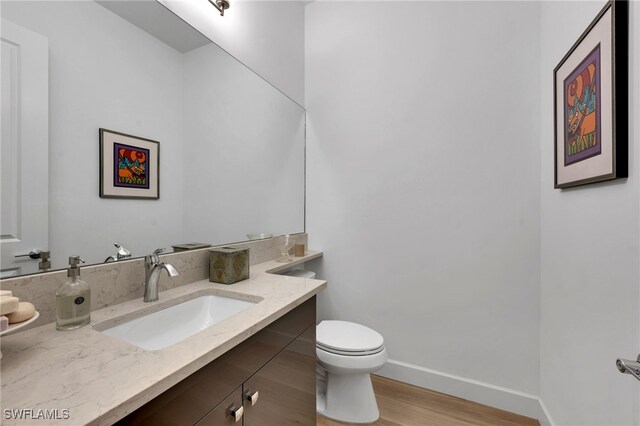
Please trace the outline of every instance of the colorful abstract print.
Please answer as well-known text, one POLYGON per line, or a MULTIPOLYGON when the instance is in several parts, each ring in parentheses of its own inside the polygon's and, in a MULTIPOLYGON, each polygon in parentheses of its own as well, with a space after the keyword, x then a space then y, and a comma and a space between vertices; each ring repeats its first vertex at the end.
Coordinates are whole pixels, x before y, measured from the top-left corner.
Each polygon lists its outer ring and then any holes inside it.
POLYGON ((149 149, 114 143, 114 187, 132 188, 149 189, 149 149))
POLYGON ((601 127, 600 123, 601 103, 600 47, 599 43, 596 47, 564 81, 564 95, 565 159, 565 166, 585 160, 601 153, 601 127))

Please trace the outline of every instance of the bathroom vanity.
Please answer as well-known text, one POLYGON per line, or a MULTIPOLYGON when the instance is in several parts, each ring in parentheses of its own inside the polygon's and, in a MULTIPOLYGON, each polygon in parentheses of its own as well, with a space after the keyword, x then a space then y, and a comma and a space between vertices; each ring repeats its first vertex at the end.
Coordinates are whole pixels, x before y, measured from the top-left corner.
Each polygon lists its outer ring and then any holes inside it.
POLYGON ((257 425, 282 425, 286 424, 315 425, 316 398, 315 375, 315 296, 281 318, 165 392, 117 423, 119 425, 167 425, 184 426, 188 425, 211 426, 232 424, 257 425))
MULTIPOLYGON (((3 410, 68 410, 68 418, 50 419, 47 424, 100 425, 124 424, 163 425, 215 425, 315 424, 315 295, 327 286, 325 281, 278 275, 282 271, 322 255, 318 252, 309 251, 306 256, 285 264, 273 260, 253 265, 249 279, 230 286, 202 280, 161 292, 159 302, 145 303, 140 298, 92 312, 91 325, 73 331, 59 332, 50 324, 1 339, 4 358, 1 363, 3 410), (108 329, 196 298, 205 294, 254 302, 251 306, 189 337, 158 350, 147 350, 104 333, 108 329)), ((26 424, 5 416, 3 424, 26 424)))

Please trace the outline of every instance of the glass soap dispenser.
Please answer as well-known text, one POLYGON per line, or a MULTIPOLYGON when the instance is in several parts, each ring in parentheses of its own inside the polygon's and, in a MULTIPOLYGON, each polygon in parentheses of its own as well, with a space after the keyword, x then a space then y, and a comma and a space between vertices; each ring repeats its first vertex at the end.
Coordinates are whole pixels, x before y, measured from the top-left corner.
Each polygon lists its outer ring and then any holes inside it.
POLYGON ((86 282, 80 279, 80 271, 79 262, 86 263, 78 256, 70 256, 67 275, 70 279, 59 288, 56 293, 56 330, 72 330, 89 324, 90 320, 90 287, 86 282))

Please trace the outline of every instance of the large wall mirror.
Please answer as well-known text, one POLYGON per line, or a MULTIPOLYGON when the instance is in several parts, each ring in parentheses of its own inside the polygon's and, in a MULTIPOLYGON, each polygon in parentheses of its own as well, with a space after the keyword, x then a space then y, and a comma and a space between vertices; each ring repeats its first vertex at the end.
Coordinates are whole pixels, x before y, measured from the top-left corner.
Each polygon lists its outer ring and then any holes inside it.
POLYGON ((50 250, 51 270, 65 268, 68 256, 78 254, 91 265, 116 258, 115 242, 123 246, 138 258, 158 249, 198 242, 213 245, 249 240, 256 234, 280 234, 304 232, 305 110, 156 1, 2 1, 2 30, 1 225, 2 277, 39 273, 39 261, 24 256, 33 249, 50 250), (124 141, 129 151, 115 145, 103 148, 110 159, 105 183, 118 183, 120 178, 132 178, 134 198, 100 198, 100 128, 159 142, 159 165, 153 151, 140 154, 131 138, 124 141), (138 188, 143 195, 145 182, 155 184, 156 174, 160 198, 136 198, 138 188), (155 166, 155 173, 145 174, 155 166))

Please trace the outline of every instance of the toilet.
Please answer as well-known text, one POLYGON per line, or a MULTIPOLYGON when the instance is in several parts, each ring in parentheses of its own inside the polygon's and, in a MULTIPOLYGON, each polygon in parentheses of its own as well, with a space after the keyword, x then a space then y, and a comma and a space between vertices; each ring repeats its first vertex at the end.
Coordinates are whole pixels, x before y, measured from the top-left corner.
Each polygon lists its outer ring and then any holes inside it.
MULTIPOLYGON (((370 374, 382 368, 387 360, 387 355, 383 338, 378 332, 357 323, 334 320, 323 320, 316 326, 317 384, 317 412, 324 416, 338 421, 352 423, 372 423, 379 419, 379 412, 371 381, 370 374)), ((315 278, 315 272, 295 270, 285 274, 305 278, 315 278)))

